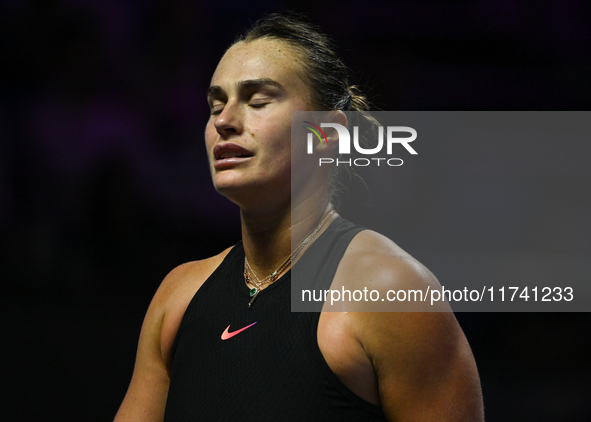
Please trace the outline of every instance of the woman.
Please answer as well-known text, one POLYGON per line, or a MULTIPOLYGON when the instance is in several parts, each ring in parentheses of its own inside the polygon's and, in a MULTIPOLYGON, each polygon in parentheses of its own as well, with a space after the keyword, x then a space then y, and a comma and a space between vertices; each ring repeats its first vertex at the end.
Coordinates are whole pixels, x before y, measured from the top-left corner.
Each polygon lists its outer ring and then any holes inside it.
MULTIPOLYGON (((483 421, 479 380, 471 351, 452 313, 446 312, 354 313, 350 312, 290 313, 290 269, 292 265, 332 278, 332 286, 349 286, 364 280, 386 287, 421 288, 438 285, 432 274, 390 240, 340 219, 331 205, 331 174, 324 168, 311 168, 291 152, 291 112, 296 111, 325 110, 329 120, 346 125, 345 111, 365 110, 366 104, 355 88, 348 86, 347 70, 333 52, 328 41, 311 26, 294 18, 274 14, 260 21, 226 51, 213 76, 207 97, 212 112, 204 133, 215 189, 241 207, 242 242, 211 258, 182 265, 168 274, 152 301, 143 324, 133 378, 115 421, 270 420, 483 421), (298 187, 291 191, 292 171, 298 187)), ((334 154, 336 133, 327 133, 328 142, 314 147, 322 154, 334 154)))

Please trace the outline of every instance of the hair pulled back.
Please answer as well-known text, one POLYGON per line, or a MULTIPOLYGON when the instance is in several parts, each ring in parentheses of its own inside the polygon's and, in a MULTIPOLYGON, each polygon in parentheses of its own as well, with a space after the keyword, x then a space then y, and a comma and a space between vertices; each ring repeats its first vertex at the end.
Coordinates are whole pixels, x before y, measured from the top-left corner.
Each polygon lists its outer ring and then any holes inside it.
POLYGON ((369 105, 366 99, 355 85, 349 85, 350 71, 335 53, 334 45, 326 35, 321 33, 315 25, 305 21, 303 16, 295 13, 283 14, 273 13, 258 20, 243 34, 238 37, 233 44, 240 42, 249 42, 261 39, 271 39, 284 41, 298 53, 303 60, 304 76, 310 84, 312 106, 319 111, 337 110, 348 111, 369 111, 369 105))

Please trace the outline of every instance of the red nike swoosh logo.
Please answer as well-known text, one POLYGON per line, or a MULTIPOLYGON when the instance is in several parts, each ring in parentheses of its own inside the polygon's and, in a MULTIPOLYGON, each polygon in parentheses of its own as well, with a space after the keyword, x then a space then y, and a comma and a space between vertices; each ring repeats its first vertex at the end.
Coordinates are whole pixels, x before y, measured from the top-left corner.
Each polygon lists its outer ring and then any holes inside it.
POLYGON ((255 322, 245 327, 238 330, 234 331, 230 333, 229 331, 230 325, 228 325, 228 326, 222 334, 221 337, 222 340, 226 340, 238 334, 252 326, 258 322, 255 322))

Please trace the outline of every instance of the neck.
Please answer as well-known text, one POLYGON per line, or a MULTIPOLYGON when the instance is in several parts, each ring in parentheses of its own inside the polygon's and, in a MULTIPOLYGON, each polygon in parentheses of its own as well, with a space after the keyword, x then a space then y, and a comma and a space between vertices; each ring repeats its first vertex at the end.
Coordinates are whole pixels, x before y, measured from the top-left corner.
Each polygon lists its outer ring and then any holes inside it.
MULTIPOLYGON (((260 277, 264 277, 277 269, 291 254, 317 227, 325 215, 332 210, 332 206, 325 201, 320 204, 315 196, 311 197, 292 208, 289 204, 283 209, 273 211, 257 212, 241 210, 242 236, 245 253, 250 265, 260 277)), ((316 235, 316 238, 328 226, 335 216, 331 216, 316 235)), ((305 250, 305 247, 298 256, 302 255, 305 250)))
POLYGON ((257 213, 241 210, 242 238, 245 252, 250 264, 258 274, 265 275, 276 269, 290 254, 291 224, 291 213, 289 208, 286 210, 278 210, 274 212, 257 213))

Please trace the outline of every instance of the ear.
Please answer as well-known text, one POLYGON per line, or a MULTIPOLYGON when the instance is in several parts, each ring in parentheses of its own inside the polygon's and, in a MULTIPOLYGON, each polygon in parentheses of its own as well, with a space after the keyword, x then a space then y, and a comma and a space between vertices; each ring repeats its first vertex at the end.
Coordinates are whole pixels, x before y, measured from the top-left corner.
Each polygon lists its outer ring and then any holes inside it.
MULTIPOLYGON (((329 153, 338 148, 339 142, 339 135, 336 129, 332 128, 325 128, 325 132, 327 140, 327 144, 319 144, 316 151, 324 153, 329 153)), ((323 118, 322 123, 336 123, 341 125, 346 128, 348 124, 348 119, 346 115, 343 111, 339 110, 333 110, 325 114, 323 118)))

